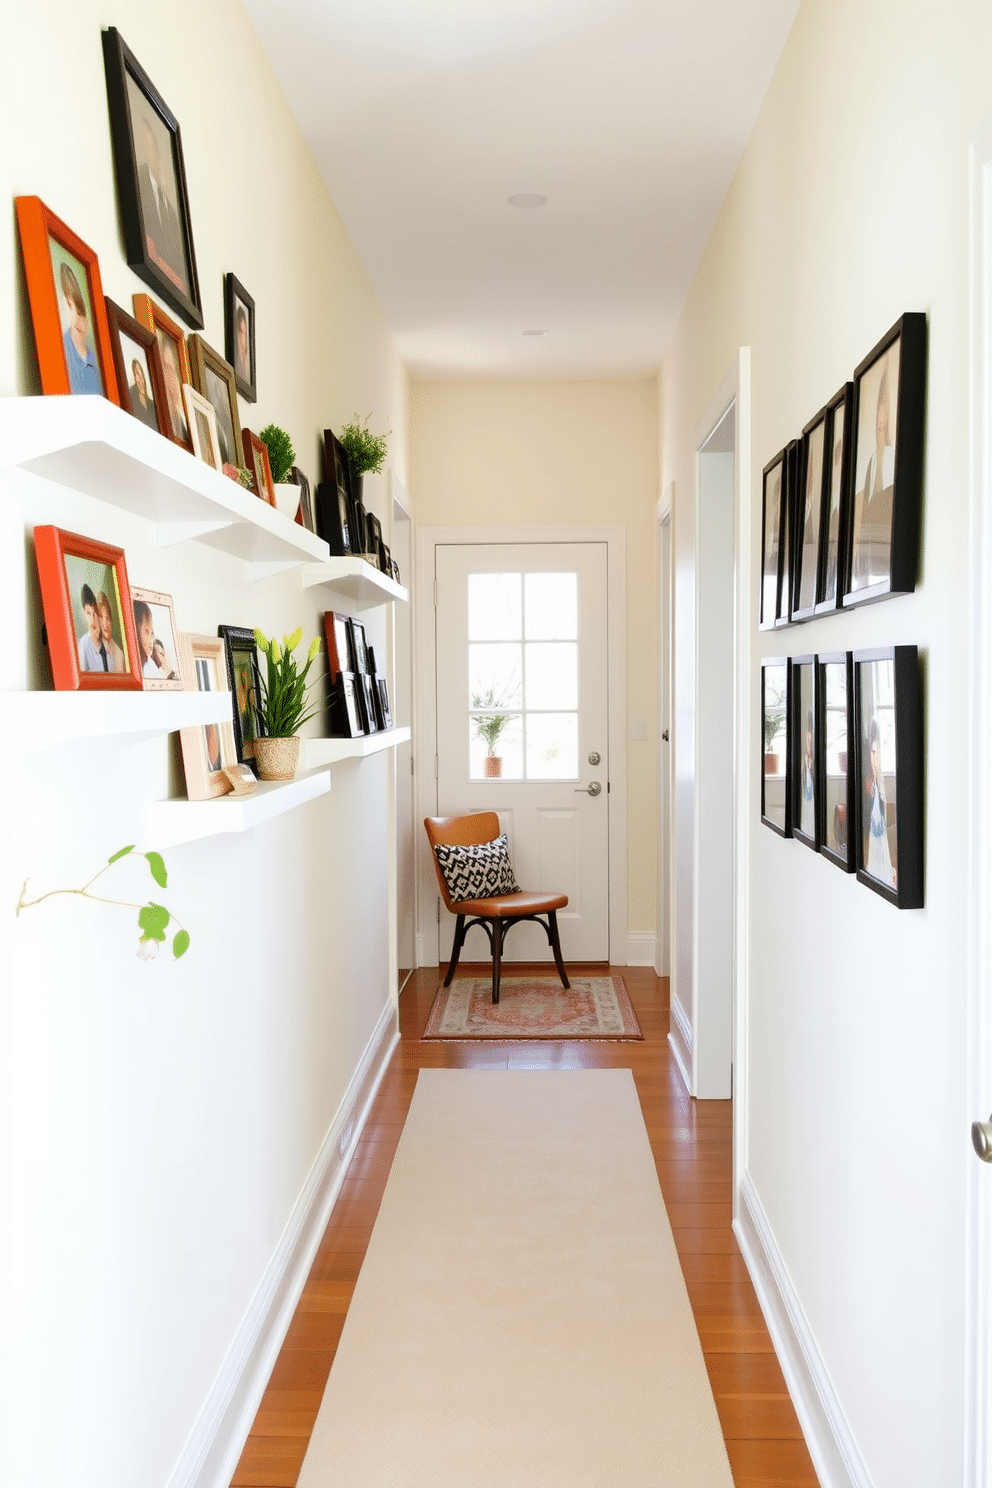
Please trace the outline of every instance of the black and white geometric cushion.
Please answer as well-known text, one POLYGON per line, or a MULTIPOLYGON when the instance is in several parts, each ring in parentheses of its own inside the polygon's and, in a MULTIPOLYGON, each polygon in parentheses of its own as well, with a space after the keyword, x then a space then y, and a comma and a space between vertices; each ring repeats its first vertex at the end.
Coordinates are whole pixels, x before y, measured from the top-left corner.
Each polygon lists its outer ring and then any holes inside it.
POLYGON ((491 842, 469 846, 449 844, 437 844, 434 849, 452 901, 486 898, 496 895, 520 892, 509 861, 507 835, 503 833, 491 842))

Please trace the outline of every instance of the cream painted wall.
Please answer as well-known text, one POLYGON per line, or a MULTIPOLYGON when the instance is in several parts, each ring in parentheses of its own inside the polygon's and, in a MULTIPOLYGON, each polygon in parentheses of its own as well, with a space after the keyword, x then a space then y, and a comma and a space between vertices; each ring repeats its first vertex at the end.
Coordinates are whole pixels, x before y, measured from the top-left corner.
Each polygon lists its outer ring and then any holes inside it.
POLYGON ((750 820, 745 1165, 848 1428, 872 1488, 945 1488, 961 1482, 964 1224, 968 1113, 963 1108, 965 1061, 965 832, 960 735, 967 714, 968 270, 968 142, 991 107, 992 8, 983 3, 935 4, 888 0, 806 0, 798 16, 689 296, 662 371, 662 482, 675 481, 677 562, 685 569, 692 556, 693 427, 742 344, 751 347, 751 569, 741 576, 750 598, 750 737, 758 738, 758 663, 763 655, 915 642, 925 658, 926 909, 900 913, 800 845, 783 841, 759 825, 759 782, 755 767, 748 782, 750 820), (760 469, 831 397, 887 328, 907 309, 928 312, 930 336, 924 537, 921 579, 914 595, 771 635, 757 632, 760 469))
MULTIPOLYGON (((221 837, 165 851, 170 883, 161 896, 193 935, 182 963, 140 963, 133 911, 62 898, 13 916, 24 879, 35 892, 84 882, 123 843, 154 849, 143 825, 144 804, 183 788, 173 738, 116 746, 108 739, 51 748, 40 738, 33 754, 9 766, 0 840, 0 1079, 4 1262, 0 1267, 4 1420, 0 1482, 20 1487, 159 1488, 168 1482, 272 1257, 368 1041, 389 1004, 386 839, 391 826, 391 765, 384 756, 335 768, 331 796, 240 837, 221 837)), ((256 300, 259 401, 240 410, 254 430, 275 419, 291 431, 302 467, 316 481, 319 430, 372 409, 374 427, 392 428, 391 463, 406 478, 407 377, 374 296, 237 0, 170 5, 50 3, 3 7, 0 76, 4 131, 0 178, 6 198, 36 193, 98 252, 105 292, 126 307, 143 285, 124 263, 117 224, 100 30, 116 23, 181 122, 208 342, 223 350, 222 273, 233 270, 256 300)), ((219 621, 314 634, 324 602, 292 572, 251 585, 243 564, 195 544, 159 550, 143 521, 29 476, 0 470, 0 565, 9 626, 0 664, 0 689, 49 686, 29 530, 45 520, 125 547, 132 581, 172 593, 181 629, 214 633, 219 621)), ((11 206, 0 242, 0 395, 37 392, 38 383, 11 206)), ((108 875, 107 891, 141 901, 153 886, 139 864, 108 875)), ((373 508, 386 518, 386 479, 369 483, 373 508)), ((385 612, 369 612, 372 642, 385 646, 385 612)))
POLYGON ((411 386, 410 442, 411 484, 419 525, 431 526, 624 524, 627 530, 628 866, 628 930, 633 934, 654 932, 656 915, 657 711, 655 508, 659 492, 657 470, 657 394, 655 381, 515 382, 415 383, 411 386), (629 739, 634 720, 647 721, 647 740, 629 739))

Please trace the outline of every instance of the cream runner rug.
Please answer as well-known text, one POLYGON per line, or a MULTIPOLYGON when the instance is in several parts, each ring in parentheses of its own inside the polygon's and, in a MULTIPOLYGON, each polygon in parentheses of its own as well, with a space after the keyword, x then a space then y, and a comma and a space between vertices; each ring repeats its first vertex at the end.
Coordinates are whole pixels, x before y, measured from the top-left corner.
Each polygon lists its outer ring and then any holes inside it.
POLYGON ((621 1071, 421 1071, 299 1480, 300 1488, 733 1488, 730 1468, 632 1076, 621 1071))

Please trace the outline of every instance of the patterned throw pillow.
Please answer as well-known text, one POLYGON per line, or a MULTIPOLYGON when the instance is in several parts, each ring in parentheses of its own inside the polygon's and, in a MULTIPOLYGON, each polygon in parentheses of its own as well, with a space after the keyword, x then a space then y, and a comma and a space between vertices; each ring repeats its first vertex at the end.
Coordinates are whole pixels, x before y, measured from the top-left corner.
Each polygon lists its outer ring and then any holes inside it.
POLYGON ((497 895, 520 892, 509 861, 507 835, 503 833, 491 842, 469 846, 446 844, 437 844, 434 849, 452 901, 485 898, 497 895))

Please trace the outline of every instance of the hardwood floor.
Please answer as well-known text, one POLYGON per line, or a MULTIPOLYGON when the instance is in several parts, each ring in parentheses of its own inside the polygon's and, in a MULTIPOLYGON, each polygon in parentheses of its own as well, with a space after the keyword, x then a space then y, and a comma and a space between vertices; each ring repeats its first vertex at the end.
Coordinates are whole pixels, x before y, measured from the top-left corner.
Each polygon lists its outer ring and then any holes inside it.
MULTIPOLYGON (((817 1488, 817 1480, 749 1278, 731 1230, 731 1103, 691 1101, 669 1052, 667 984, 645 968, 615 968, 624 979, 644 1035, 643 1043, 422 1044, 419 1040, 440 980, 432 968, 413 972, 400 999, 401 1040, 388 1066, 234 1477, 231 1488, 294 1488, 420 1067, 497 1068, 630 1067, 633 1071, 724 1434, 736 1488, 817 1488)), ((486 967, 466 966, 458 974, 486 975, 486 967)), ((601 965, 586 971, 603 974, 601 965)))

